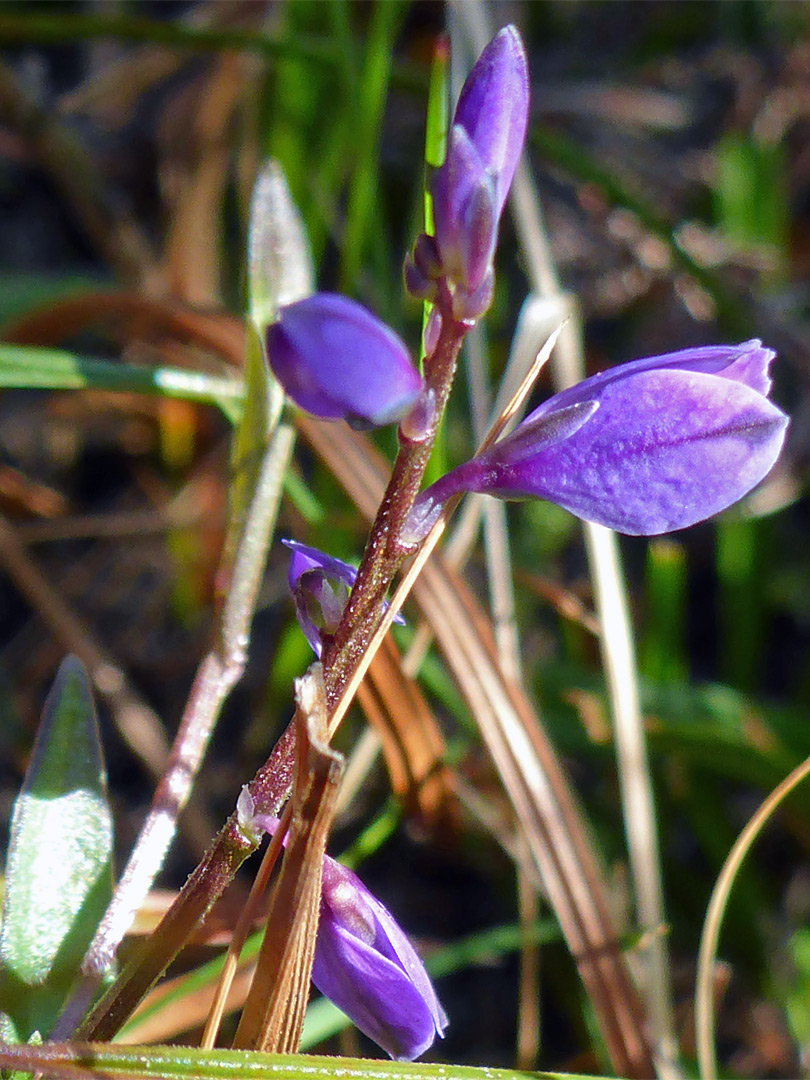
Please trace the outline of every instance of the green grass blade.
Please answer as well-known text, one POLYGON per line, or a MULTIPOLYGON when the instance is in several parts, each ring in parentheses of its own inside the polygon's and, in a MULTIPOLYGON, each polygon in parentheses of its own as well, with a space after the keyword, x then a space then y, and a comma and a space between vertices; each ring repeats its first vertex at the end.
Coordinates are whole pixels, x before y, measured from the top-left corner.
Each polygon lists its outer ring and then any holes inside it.
POLYGON ((685 547, 678 541, 667 537, 656 537, 648 543, 645 574, 647 610, 645 622, 645 631, 640 648, 640 667, 645 678, 654 683, 683 683, 688 677, 688 666, 684 651, 686 636, 687 572, 685 547))
POLYGON ((379 215, 379 148, 382 121, 390 75, 394 39, 402 17, 401 4, 383 0, 374 6, 358 94, 360 104, 355 129, 355 166, 350 183, 342 248, 341 282, 344 289, 350 289, 358 280, 368 252, 372 236, 378 235, 379 215))
POLYGON ((191 1076, 204 1080, 393 1080, 540 1080, 587 1080, 579 1074, 541 1073, 504 1069, 453 1066, 425 1063, 405 1063, 349 1058, 311 1057, 303 1055, 277 1055, 256 1052, 167 1046, 144 1047, 98 1046, 53 1044, 42 1047, 4 1047, 0 1049, 0 1067, 34 1069, 55 1076, 122 1078, 129 1077, 188 1080, 191 1076))
POLYGON ((110 391, 135 392, 215 405, 221 408, 229 419, 241 411, 244 388, 241 380, 178 368, 142 366, 80 357, 68 351, 0 343, 0 388, 67 390, 72 389, 90 389, 110 391))

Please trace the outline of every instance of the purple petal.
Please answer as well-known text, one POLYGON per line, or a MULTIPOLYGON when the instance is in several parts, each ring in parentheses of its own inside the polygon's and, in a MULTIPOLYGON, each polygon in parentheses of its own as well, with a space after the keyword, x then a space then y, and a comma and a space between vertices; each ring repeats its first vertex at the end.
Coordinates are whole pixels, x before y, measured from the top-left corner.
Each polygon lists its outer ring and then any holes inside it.
POLYGON ((373 912, 377 925, 376 947, 398 963, 427 1005, 432 1017, 436 1033, 442 1036, 448 1024, 448 1019, 437 997, 432 983, 419 957, 410 941, 389 911, 373 894, 368 893, 367 900, 373 912))
POLYGON ((509 437, 509 461, 514 465, 527 458, 533 458, 540 447, 547 448, 574 435, 593 415, 599 407, 599 402, 591 399, 579 402, 539 415, 534 414, 519 425, 509 437))
POLYGON ((447 1019, 421 962, 412 945, 389 912, 365 887, 355 874, 326 856, 323 868, 323 895, 312 977, 317 987, 345 1012, 359 1028, 397 1060, 412 1060, 422 1054, 447 1027, 447 1019))
POLYGON ((776 355, 774 351, 763 346, 759 339, 753 339, 737 346, 703 346, 636 360, 600 372, 553 396, 527 417, 525 424, 538 416, 561 407, 597 397, 604 387, 618 379, 626 379, 643 371, 664 369, 702 372, 745 384, 765 397, 771 390, 769 368, 776 355))
POLYGON ((396 1061, 412 1061, 426 1051, 435 1040, 437 1029, 431 1010, 420 993, 402 969, 338 925, 328 929, 328 916, 322 909, 321 920, 312 971, 312 979, 316 986, 348 1016, 360 1030, 380 1046, 396 1061))
POLYGON ((522 149, 528 121, 529 93, 528 66, 524 47, 517 29, 511 24, 501 30, 487 46, 470 72, 460 95, 453 122, 466 129, 485 168, 495 174, 497 185, 497 216, 499 216, 507 196, 522 149))
POLYGON ((534 495, 557 503, 576 515, 626 533, 648 535, 683 528, 725 509, 752 489, 770 470, 781 451, 788 420, 779 409, 747 385, 688 370, 641 371, 630 378, 612 381, 600 392, 598 412, 571 437, 511 461, 508 437, 474 462, 477 478, 468 475, 467 488, 508 497, 534 495))
POLYGON ((302 573, 315 569, 323 570, 328 574, 341 580, 351 588, 357 576, 357 569, 351 565, 339 559, 327 555, 319 550, 290 539, 280 540, 292 553, 288 570, 288 582, 292 590, 302 573))
POLYGON ((281 308, 278 320, 266 329, 266 345, 270 365, 287 393, 301 408, 324 419, 346 419, 379 426, 401 418, 417 400, 423 384, 404 344, 394 332, 359 304, 340 295, 320 293, 281 308))
MULTIPOLYGON (((333 633, 341 619, 346 599, 357 577, 357 569, 339 559, 329 556, 318 550, 293 540, 282 539, 282 543, 291 550, 291 555, 288 570, 288 585, 292 596, 299 625, 316 656, 320 658, 323 650, 323 632, 333 633)), ((404 626, 404 619, 398 612, 393 621, 404 626)))

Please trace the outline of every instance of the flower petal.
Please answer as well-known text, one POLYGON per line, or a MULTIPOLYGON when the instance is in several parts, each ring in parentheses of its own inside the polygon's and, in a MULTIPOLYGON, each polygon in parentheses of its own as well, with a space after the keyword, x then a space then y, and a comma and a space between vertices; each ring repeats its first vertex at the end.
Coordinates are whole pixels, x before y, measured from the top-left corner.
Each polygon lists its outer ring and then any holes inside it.
MULTIPOLYGON (((327 555, 316 549, 293 540, 282 539, 282 543, 291 551, 288 573, 288 583, 300 627, 317 657, 321 658, 323 647, 323 633, 334 633, 342 616, 345 603, 357 577, 357 569, 339 559, 327 555)), ((398 612, 393 622, 404 626, 405 620, 398 612)))
POLYGON ((630 534, 648 535, 682 528, 709 517, 740 499, 768 473, 781 451, 788 420, 778 408, 744 382, 738 382, 683 368, 666 370, 640 370, 596 388, 592 379, 574 389, 584 389, 599 400, 599 410, 569 438, 550 445, 541 444, 533 456, 523 446, 513 462, 510 453, 510 436, 473 461, 477 475, 468 470, 460 488, 508 497, 534 495, 557 503, 578 516, 630 534))
POLYGON ((528 423, 539 416, 571 404, 598 397, 603 388, 614 381, 627 379, 644 371, 667 369, 699 372, 746 384, 765 397, 771 390, 769 368, 776 355, 774 350, 764 347, 759 339, 753 339, 738 345, 702 346, 632 361, 602 371, 555 395, 530 414, 523 423, 528 423))
POLYGON ((402 968, 341 926, 329 922, 329 915, 322 910, 311 978, 316 986, 348 1015, 360 1030, 380 1046, 395 1060, 410 1061, 424 1053, 434 1041, 437 1031, 432 1011, 422 995, 402 968))
POLYGON ((411 1060, 423 1053, 446 1028, 447 1019, 423 965, 410 942, 391 914, 368 890, 354 873, 327 856, 323 865, 322 903, 312 976, 317 987, 350 1016, 358 1027, 397 1060, 411 1060))
POLYGON ((319 293, 282 308, 278 320, 267 328, 265 341, 270 365, 287 393, 301 408, 324 419, 346 419, 374 425, 382 425, 401 418, 417 400, 423 385, 421 377, 412 363, 406 346, 392 330, 356 302, 337 294, 319 293))

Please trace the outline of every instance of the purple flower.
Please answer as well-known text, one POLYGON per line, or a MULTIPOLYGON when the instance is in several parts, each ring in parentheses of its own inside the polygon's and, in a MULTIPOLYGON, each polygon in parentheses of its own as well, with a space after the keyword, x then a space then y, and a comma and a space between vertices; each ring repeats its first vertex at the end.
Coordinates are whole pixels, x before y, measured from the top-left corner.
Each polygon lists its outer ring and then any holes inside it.
POLYGON ((419 496, 412 515, 410 532, 415 540, 425 533, 446 499, 457 492, 481 492, 505 498, 533 496, 553 501, 580 517, 629 534, 650 535, 683 528, 719 512, 743 497, 768 474, 781 451, 789 420, 767 397, 772 384, 767 370, 776 353, 754 340, 735 346, 707 346, 635 361, 596 375, 556 395, 532 412, 512 433, 470 461, 448 473, 419 496))
POLYGON ((267 327, 265 340, 270 367, 291 399, 304 410, 324 419, 344 419, 359 426, 378 426, 398 420, 408 412, 422 393, 423 382, 412 362, 406 346, 394 332, 358 303, 336 294, 319 293, 280 308, 278 320, 267 327))
MULTIPOLYGON (((357 575, 357 570, 349 564, 293 540, 283 539, 282 543, 292 551, 288 569, 288 582, 300 627, 317 656, 321 656, 325 636, 334 634, 342 616, 348 597, 357 575)), ((398 614, 395 619, 397 623, 404 624, 404 619, 398 614)))
MULTIPOLYGON (((428 1049, 437 1035, 442 1036, 449 1023, 422 963, 405 934, 387 909, 368 891, 356 875, 330 857, 324 856, 322 870, 322 897, 311 979, 322 993, 334 1002, 359 1028, 396 1060, 412 1061, 428 1049)), ((274 835, 279 818, 257 813, 248 788, 243 787, 237 802, 239 826, 258 841, 262 831, 274 835)))
POLYGON ((514 26, 507 26, 496 35, 480 56, 464 84, 449 133, 445 161, 436 172, 432 183, 434 238, 420 237, 406 266, 406 285, 412 293, 434 300, 438 278, 444 278, 452 288, 455 317, 473 319, 485 311, 491 301, 494 280, 492 267, 498 223, 522 149, 528 121, 529 92, 527 60, 520 35, 514 26))
POLYGON ((321 911, 312 975, 314 984, 353 1020, 358 1028, 379 1045, 395 1060, 410 1061, 424 1053, 438 1036, 442 1037, 448 1021, 422 963, 410 942, 387 909, 368 891, 356 875, 327 856, 324 860, 321 911))

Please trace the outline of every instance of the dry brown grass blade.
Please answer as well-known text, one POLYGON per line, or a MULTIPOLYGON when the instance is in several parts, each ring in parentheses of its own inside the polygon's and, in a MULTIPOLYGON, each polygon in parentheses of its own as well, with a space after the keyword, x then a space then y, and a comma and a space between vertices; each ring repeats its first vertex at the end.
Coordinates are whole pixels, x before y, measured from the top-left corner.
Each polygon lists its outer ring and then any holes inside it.
POLYGON ((240 366, 244 350, 244 329, 242 321, 222 313, 212 314, 198 311, 175 302, 149 298, 134 292, 91 293, 49 302, 45 305, 31 309, 26 315, 6 324, 0 332, 3 340, 8 342, 43 346, 56 345, 90 328, 107 329, 113 339, 120 342, 153 341, 168 338, 173 342, 196 346, 221 356, 235 366, 240 366))
POLYGON ((279 877, 274 887, 271 906, 255 974, 234 1041, 234 1047, 280 1053, 297 1053, 304 1021, 318 922, 323 858, 344 765, 344 757, 329 748, 325 740, 328 726, 320 665, 315 665, 296 684, 296 774, 292 800, 293 807, 289 839, 279 877))
MULTIPOLYGON (((504 679, 488 619, 461 580, 434 555, 417 582, 414 593, 435 634, 451 670, 474 715, 523 828, 527 842, 600 1023, 616 1072, 633 1077, 654 1076, 649 1046, 643 1030, 643 1010, 616 937, 600 868, 580 812, 556 755, 535 712, 521 690, 504 679)), ((386 465, 365 439, 347 429, 325 426, 302 415, 298 428, 327 464, 366 517, 373 515, 382 493, 386 465)))
MULTIPOLYGON (((244 903, 244 894, 227 893, 220 899, 201 924, 188 938, 188 945, 193 946, 207 946, 211 948, 220 948, 227 945, 231 938, 233 930, 244 903)), ((147 937, 152 933, 177 898, 177 890, 167 889, 153 889, 149 893, 137 912, 127 934, 128 939, 147 937)))
POLYGON ((541 1045, 541 985, 540 948, 530 937, 531 926, 540 918, 540 901, 536 884, 531 869, 531 857, 523 841, 521 856, 516 868, 519 919, 523 939, 520 952, 520 962, 516 1052, 517 1068, 529 1071, 536 1067, 541 1045))
MULTIPOLYGON (((185 992, 175 1001, 169 1000, 181 987, 188 976, 184 975, 163 981, 147 995, 138 1011, 121 1034, 116 1037, 116 1042, 132 1045, 166 1042, 203 1025, 212 1007, 216 991, 216 984, 209 984, 191 992, 185 992)), ((234 1012, 244 1004, 255 970, 255 960, 238 967, 231 982, 223 1006, 223 1013, 234 1012)))
POLYGON ((444 763, 445 743, 431 710, 417 684, 402 671, 402 656, 391 638, 386 638, 371 664, 365 681, 358 690, 358 700, 369 721, 380 737, 393 792, 427 825, 435 827, 449 823, 455 802, 449 773, 444 763))

